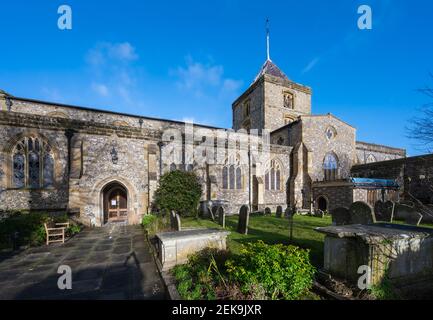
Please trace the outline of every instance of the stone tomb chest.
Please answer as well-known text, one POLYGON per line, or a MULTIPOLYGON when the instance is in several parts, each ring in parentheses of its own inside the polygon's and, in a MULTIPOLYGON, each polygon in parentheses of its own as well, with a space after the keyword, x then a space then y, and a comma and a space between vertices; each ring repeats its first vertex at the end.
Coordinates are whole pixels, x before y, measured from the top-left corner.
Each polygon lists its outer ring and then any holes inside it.
POLYGON ((167 270, 173 267, 173 266, 187 262, 188 256, 201 250, 208 247, 215 248, 222 250, 226 250, 226 237, 231 232, 215 229, 189 229, 176 232, 166 232, 157 234, 157 243, 158 259, 162 266, 162 270, 167 270))
POLYGON ((366 225, 361 224, 316 228, 315 230, 325 234, 324 255, 324 271, 337 278, 346 280, 356 285, 362 273, 358 275, 358 268, 363 265, 369 266, 371 270, 371 285, 380 284, 385 277, 396 284, 404 286, 418 280, 433 277, 433 229, 411 226, 383 223, 366 225))

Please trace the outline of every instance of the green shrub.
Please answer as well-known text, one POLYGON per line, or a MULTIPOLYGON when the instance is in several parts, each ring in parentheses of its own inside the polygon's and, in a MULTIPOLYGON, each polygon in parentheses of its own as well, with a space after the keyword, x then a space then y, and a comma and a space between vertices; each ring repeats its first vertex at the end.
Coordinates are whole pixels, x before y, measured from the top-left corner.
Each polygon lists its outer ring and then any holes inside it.
POLYGON ((271 245, 265 244, 262 240, 254 243, 250 243, 242 247, 239 255, 236 256, 226 262, 227 271, 231 280, 240 284, 243 292, 247 293, 253 290, 263 289, 267 297, 271 299, 297 299, 311 288, 315 271, 309 260, 309 251, 293 246, 286 246, 281 244, 271 245))
POLYGON ((65 231, 66 235, 69 237, 70 237, 80 232, 81 230, 81 226, 77 224, 71 224, 65 231))
POLYGON ((245 299, 249 300, 256 299, 299 299, 307 294, 312 285, 315 270, 309 260, 309 252, 294 246, 285 246, 281 244, 271 246, 259 241, 242 247, 240 255, 233 256, 223 250, 207 249, 189 257, 188 262, 184 265, 176 266, 173 270, 173 274, 176 280, 179 293, 183 299, 245 299))
POLYGON ((154 206, 161 211, 169 212, 173 210, 183 216, 190 216, 197 215, 197 211, 202 191, 201 185, 197 176, 192 172, 188 172, 176 170, 164 174, 161 178, 159 186, 155 193, 155 197, 154 206))
POLYGON ((149 230, 153 223, 154 225, 155 221, 158 218, 154 215, 150 214, 143 216, 141 224, 142 226, 145 230, 149 230))
POLYGON ((159 232, 165 231, 169 231, 170 229, 170 220, 168 215, 162 212, 158 214, 151 213, 153 214, 144 215, 141 224, 146 233, 151 236, 159 232))
POLYGON ((213 300, 217 298, 217 290, 223 286, 225 281, 222 272, 227 256, 227 252, 213 249, 206 249, 190 256, 186 264, 175 266, 172 271, 177 283, 177 288, 180 295, 183 299, 190 300, 195 300, 202 299, 213 300))

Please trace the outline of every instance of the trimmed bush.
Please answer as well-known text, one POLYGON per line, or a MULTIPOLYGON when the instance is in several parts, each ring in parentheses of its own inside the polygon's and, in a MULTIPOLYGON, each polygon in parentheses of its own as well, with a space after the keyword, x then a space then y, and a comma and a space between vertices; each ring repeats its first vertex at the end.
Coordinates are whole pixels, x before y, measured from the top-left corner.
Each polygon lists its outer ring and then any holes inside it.
POLYGON ((202 192, 201 185, 197 176, 192 172, 188 172, 176 170, 164 174, 161 178, 159 186, 155 193, 154 203, 155 207, 161 211, 169 212, 173 209, 182 216, 196 216, 199 203, 202 192))

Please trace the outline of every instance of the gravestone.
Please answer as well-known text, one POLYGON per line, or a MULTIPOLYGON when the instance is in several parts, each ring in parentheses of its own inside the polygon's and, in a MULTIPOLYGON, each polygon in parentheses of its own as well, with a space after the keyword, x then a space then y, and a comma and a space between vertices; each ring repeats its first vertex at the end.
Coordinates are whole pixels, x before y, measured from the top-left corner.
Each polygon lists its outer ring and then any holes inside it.
POLYGON ((170 219, 170 228, 173 230, 175 230, 175 219, 176 213, 173 209, 172 212, 171 210, 169 215, 170 219))
POLYGON ((271 209, 268 207, 266 207, 264 211, 264 214, 267 215, 271 215, 271 209))
POLYGON ((222 206, 219 206, 217 210, 218 219, 218 223, 224 228, 225 228, 225 215, 224 210, 222 206))
POLYGON ((384 204, 384 209, 382 219, 383 217, 383 221, 388 222, 392 222, 394 218, 395 203, 392 201, 386 201, 384 204))
POLYGON ((248 234, 249 213, 249 211, 248 206, 244 205, 240 208, 239 217, 237 231, 242 234, 248 234))
POLYGON ((380 200, 376 202, 374 206, 374 212, 376 220, 377 221, 387 221, 385 220, 384 219, 386 207, 385 209, 385 203, 382 201, 380 200))
POLYGON ((180 231, 181 229, 181 221, 179 213, 178 215, 173 209, 170 214, 170 225, 172 230, 176 231, 180 231))
POLYGON ((281 206, 277 206, 276 212, 276 216, 277 218, 281 218, 282 216, 282 208, 281 206))
POLYGON ((289 240, 292 241, 293 237, 293 223, 294 213, 296 212, 296 208, 291 208, 288 206, 285 211, 285 217, 288 219, 289 223, 289 240))
POLYGON ((207 209, 209 216, 212 220, 213 221, 215 221, 215 216, 213 210, 213 208, 211 208, 210 204, 207 208, 207 209))
POLYGON ((181 231, 181 219, 179 214, 176 214, 175 219, 175 230, 177 231, 181 231))
POLYGON ((395 207, 395 212, 398 217, 403 218, 406 224, 418 226, 420 223, 423 217, 416 209, 410 206, 402 204, 396 204, 395 207))
POLYGON ((323 210, 319 209, 315 210, 314 210, 313 214, 316 218, 317 217, 323 218, 325 214, 325 212, 323 210))
POLYGON ((212 207, 212 214, 214 218, 216 217, 218 213, 217 213, 219 206, 220 205, 215 205, 213 206, 212 207))
POLYGON ((338 226, 351 224, 351 218, 349 209, 343 207, 340 207, 336 208, 331 211, 332 221, 334 225, 338 226))
POLYGON ((352 224, 369 224, 374 223, 376 222, 372 207, 368 204, 364 202, 360 201, 359 201, 352 203, 349 209, 350 215, 350 219, 352 224))

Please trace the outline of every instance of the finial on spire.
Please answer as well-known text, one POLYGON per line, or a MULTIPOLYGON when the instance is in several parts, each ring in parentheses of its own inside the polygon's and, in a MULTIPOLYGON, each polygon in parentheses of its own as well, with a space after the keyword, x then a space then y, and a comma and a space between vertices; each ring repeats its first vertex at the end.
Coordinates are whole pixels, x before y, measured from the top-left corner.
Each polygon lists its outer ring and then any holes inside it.
POLYGON ((266 27, 267 43, 267 60, 271 61, 270 56, 270 44, 269 37, 270 39, 269 34, 269 18, 267 18, 266 21, 266 27))

